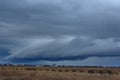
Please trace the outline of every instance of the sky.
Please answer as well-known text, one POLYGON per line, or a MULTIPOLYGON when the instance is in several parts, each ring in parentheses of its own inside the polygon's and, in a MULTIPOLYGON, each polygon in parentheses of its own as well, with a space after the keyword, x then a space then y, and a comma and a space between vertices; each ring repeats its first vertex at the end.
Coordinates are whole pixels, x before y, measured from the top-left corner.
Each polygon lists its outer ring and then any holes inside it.
POLYGON ((0 63, 17 63, 44 64, 49 64, 72 65, 83 65, 94 66, 98 65, 109 66, 120 66, 120 21, 120 0, 0 0, 0 63))

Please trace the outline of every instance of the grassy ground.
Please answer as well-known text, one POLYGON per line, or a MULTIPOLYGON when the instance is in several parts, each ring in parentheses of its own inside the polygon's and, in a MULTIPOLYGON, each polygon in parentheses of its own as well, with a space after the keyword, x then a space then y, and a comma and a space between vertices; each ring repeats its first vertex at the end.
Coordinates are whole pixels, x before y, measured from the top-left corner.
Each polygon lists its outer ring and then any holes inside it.
POLYGON ((120 75, 116 75, 104 74, 91 74, 76 72, 61 72, 47 71, 0 71, 0 80, 120 80, 120 75))
POLYGON ((118 68, 68 68, 64 67, 66 68, 54 67, 0 67, 0 80, 120 80, 120 69, 118 68))

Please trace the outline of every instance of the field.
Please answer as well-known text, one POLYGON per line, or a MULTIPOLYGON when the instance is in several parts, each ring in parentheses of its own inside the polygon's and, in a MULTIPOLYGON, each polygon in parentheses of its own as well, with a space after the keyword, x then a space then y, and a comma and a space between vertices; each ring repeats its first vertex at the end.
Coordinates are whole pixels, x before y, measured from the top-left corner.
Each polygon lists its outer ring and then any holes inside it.
POLYGON ((71 67, 0 67, 0 80, 120 80, 120 68, 87 68, 71 67))

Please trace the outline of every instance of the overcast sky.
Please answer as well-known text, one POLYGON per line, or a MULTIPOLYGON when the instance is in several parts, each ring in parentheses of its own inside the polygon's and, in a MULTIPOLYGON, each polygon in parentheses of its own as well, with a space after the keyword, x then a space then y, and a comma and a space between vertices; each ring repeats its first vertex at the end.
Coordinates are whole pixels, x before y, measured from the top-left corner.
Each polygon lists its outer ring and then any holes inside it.
POLYGON ((8 62, 15 63, 33 63, 37 64, 41 63, 46 64, 51 64, 55 63, 57 64, 80 65, 93 65, 116 66, 120 66, 120 11, 120 0, 0 0, 0 63, 4 63, 8 62))

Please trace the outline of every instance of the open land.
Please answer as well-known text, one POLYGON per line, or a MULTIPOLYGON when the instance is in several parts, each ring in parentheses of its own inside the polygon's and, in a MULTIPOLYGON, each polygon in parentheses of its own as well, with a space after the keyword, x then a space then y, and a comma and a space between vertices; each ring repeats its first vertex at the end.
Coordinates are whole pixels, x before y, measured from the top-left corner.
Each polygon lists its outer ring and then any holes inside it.
POLYGON ((112 68, 96 67, 92 67, 94 68, 90 67, 37 67, 25 66, 27 67, 23 66, 1 66, 0 69, 0 80, 120 80, 120 68, 112 68))

